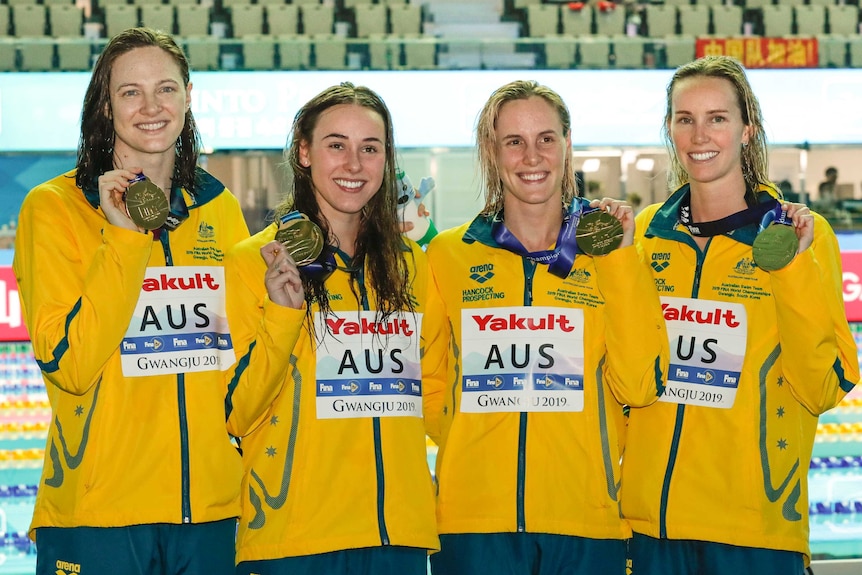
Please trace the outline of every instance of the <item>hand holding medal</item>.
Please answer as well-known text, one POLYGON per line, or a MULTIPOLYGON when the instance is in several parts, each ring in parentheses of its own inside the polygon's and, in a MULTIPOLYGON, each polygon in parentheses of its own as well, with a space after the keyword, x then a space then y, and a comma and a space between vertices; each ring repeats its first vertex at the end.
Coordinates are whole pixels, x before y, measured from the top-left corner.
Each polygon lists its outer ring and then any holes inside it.
POLYGON ((283 244, 277 241, 271 241, 259 248, 261 255, 267 267, 264 277, 264 283, 270 300, 279 305, 296 309, 300 309, 304 303, 304 288, 298 267, 283 244))
POLYGON ((139 173, 140 168, 123 169, 121 168, 108 171, 98 177, 99 206, 110 224, 134 231, 147 231, 155 229, 164 223, 169 211, 169 206, 164 192, 139 173), (145 182, 142 187, 132 187, 136 182, 145 182), (128 195, 131 188, 131 197, 128 195))
POLYGON ((752 246, 753 258, 758 267, 766 271, 775 271, 781 269, 790 263, 796 255, 808 247, 813 239, 813 219, 807 207, 801 204, 790 204, 786 203, 765 215, 760 225, 760 231, 756 237, 752 246))
POLYGON ((292 211, 281 218, 278 230, 275 237, 276 241, 282 244, 298 267, 307 265, 315 261, 322 252, 324 245, 323 235, 319 227, 300 212, 292 211))
POLYGON ((150 180, 142 172, 130 181, 124 196, 126 209, 130 219, 139 227, 147 231, 157 229, 163 226, 170 211, 170 207, 165 192, 150 180))
POLYGON ((576 232, 576 239, 579 249, 584 253, 591 256, 600 256, 605 255, 624 244, 631 245, 633 241, 634 227, 633 213, 631 207, 626 202, 605 198, 600 201, 594 199, 589 208, 584 211, 579 219, 576 232))

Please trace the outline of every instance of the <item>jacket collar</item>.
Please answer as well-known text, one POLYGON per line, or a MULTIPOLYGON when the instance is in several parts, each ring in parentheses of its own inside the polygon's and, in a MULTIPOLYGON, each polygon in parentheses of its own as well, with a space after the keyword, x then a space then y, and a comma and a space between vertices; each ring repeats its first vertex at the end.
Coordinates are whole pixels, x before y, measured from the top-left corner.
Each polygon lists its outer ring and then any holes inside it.
MULTIPOLYGON (((662 205, 649 223, 645 236, 650 237, 658 237, 668 239, 677 238, 681 235, 688 236, 680 227, 679 213, 683 200, 690 197, 690 185, 686 183, 676 190, 662 205)), ((734 240, 747 245, 752 245, 759 231, 757 224, 749 224, 728 232, 726 236, 734 240)), ((781 198, 779 192, 771 186, 761 185, 756 194, 758 203, 769 202, 781 198)))

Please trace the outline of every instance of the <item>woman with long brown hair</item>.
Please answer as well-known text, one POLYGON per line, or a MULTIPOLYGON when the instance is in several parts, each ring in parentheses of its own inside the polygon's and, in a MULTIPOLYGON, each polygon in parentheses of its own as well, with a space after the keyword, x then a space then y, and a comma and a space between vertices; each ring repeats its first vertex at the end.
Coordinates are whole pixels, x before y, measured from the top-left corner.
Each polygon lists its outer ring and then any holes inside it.
POLYGON ((398 218, 394 142, 391 115, 379 95, 367 88, 346 83, 323 90, 298 111, 285 157, 293 173, 292 189, 276 211, 276 222, 232 250, 228 257, 228 312, 240 357, 229 382, 227 404, 229 430, 241 440, 245 468, 243 513, 238 531, 238 574, 425 574, 428 550, 438 548, 434 517, 434 498, 425 445, 423 386, 443 376, 446 340, 439 305, 421 247, 401 235, 398 218))

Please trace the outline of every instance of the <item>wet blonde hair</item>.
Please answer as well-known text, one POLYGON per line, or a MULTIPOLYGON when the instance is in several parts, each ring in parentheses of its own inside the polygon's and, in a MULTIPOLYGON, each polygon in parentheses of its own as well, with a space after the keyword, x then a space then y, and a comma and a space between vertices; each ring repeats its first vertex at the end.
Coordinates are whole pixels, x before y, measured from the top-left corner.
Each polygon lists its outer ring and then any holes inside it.
MULTIPOLYGON (((485 204, 481 214, 487 216, 491 216, 500 212, 504 204, 504 192, 497 162, 497 152, 496 123, 503 105, 513 100, 524 100, 534 97, 542 98, 557 111, 562 126, 564 139, 571 133, 571 118, 568 108, 559 95, 551 89, 536 82, 519 80, 508 83, 494 91, 482 109, 478 118, 476 129, 477 151, 480 170, 481 185, 485 196, 485 204)), ((566 155, 563 173, 561 202, 563 206, 568 206, 577 193, 571 150, 566 155)))
POLYGON ((746 199, 751 203, 757 202, 752 195, 762 185, 771 185, 768 178, 768 151, 760 106, 746 75, 743 66, 736 60, 727 56, 706 56, 677 68, 667 88, 666 112, 662 132, 669 155, 668 183, 670 190, 675 190, 690 180, 689 174, 685 171, 676 153, 670 132, 670 127, 673 115, 672 97, 675 88, 680 81, 691 78, 706 77, 725 79, 731 84, 735 92, 743 123, 751 128, 748 144, 743 146, 741 153, 742 172, 746 185, 746 199))

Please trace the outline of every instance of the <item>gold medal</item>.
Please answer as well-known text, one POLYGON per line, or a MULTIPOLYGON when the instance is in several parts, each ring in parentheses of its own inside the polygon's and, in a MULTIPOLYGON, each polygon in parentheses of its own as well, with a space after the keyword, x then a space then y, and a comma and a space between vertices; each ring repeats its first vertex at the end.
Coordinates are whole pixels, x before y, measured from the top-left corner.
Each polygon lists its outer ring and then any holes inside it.
POLYGON ((773 223, 757 235, 752 246, 753 258, 758 267, 766 271, 773 271, 781 269, 791 262, 797 253, 799 244, 795 229, 792 226, 780 223, 773 223))
POLYGON ((127 211, 130 218, 137 226, 146 230, 153 230, 161 227, 165 222, 170 211, 169 203, 164 191, 147 178, 141 175, 130 184, 125 194, 125 202, 127 211))
POLYGON ((603 210, 596 210, 583 214, 580 218, 576 230, 576 239, 578 246, 583 253, 592 256, 600 256, 608 254, 621 244, 623 233, 622 223, 617 218, 603 210))
POLYGON ((322 251, 324 244, 323 235, 319 227, 304 215, 282 222, 275 236, 275 240, 283 244, 297 266, 303 266, 315 261, 322 251))

